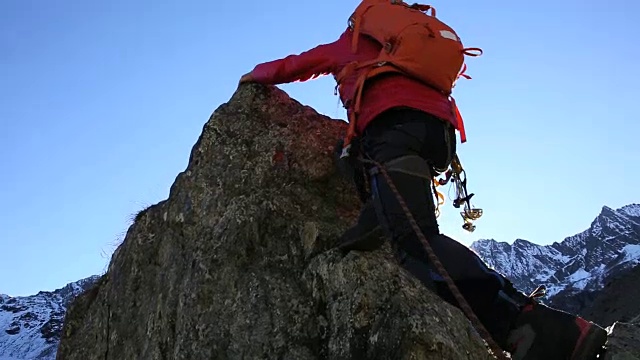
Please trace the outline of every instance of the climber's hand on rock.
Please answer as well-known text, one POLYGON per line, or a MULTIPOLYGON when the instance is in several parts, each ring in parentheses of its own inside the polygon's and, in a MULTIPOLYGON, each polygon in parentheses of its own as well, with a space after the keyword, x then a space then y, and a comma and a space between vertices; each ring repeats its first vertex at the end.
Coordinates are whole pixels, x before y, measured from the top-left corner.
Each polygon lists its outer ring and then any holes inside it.
POLYGON ((251 82, 255 81, 254 80, 253 75, 252 77, 251 73, 246 73, 248 74, 245 74, 240 78, 239 83, 240 84, 251 82))
POLYGON ((333 152, 335 160, 337 161, 339 160, 342 153, 343 148, 344 144, 344 140, 343 139, 339 139, 334 146, 334 150, 333 152))
POLYGON ((342 176, 348 179, 352 180, 355 172, 354 164, 356 166, 353 156, 350 155, 345 157, 341 157, 343 151, 344 141, 341 139, 335 144, 333 153, 335 162, 339 172, 342 176))

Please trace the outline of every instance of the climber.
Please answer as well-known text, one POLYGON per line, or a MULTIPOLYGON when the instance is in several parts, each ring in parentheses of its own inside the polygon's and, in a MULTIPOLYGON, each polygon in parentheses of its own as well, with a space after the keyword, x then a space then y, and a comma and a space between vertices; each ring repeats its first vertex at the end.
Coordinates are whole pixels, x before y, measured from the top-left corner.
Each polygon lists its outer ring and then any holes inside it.
MULTIPOLYGON (((534 294, 528 296, 516 290, 509 280, 489 267, 469 248, 439 232, 431 186, 432 177, 448 168, 456 151, 456 130, 463 130, 450 97, 429 84, 399 72, 384 72, 359 83, 366 68, 354 68, 352 64, 369 62, 374 65, 384 46, 372 38, 358 33, 352 17, 350 25, 336 41, 318 46, 303 53, 260 64, 240 78, 240 83, 254 82, 267 85, 274 85, 308 80, 324 75, 333 75, 337 82, 340 98, 348 113, 350 122, 360 145, 354 146, 353 138, 347 139, 352 146, 345 146, 341 161, 346 161, 353 167, 364 166, 372 194, 366 200, 357 223, 342 235, 340 248, 344 250, 373 250, 381 245, 381 232, 388 235, 399 264, 445 300, 458 307, 456 300, 431 263, 398 200, 379 169, 370 163, 360 163, 352 160, 358 156, 375 161, 385 167, 420 228, 457 287, 494 340, 515 359, 595 359, 607 339, 605 330, 576 316, 550 308, 536 301, 534 294)), ((364 0, 362 4, 369 2, 381 3, 383 0, 364 0)), ((384 24, 386 19, 378 19, 374 24, 384 24)), ((385 6, 398 6, 390 1, 385 6)))

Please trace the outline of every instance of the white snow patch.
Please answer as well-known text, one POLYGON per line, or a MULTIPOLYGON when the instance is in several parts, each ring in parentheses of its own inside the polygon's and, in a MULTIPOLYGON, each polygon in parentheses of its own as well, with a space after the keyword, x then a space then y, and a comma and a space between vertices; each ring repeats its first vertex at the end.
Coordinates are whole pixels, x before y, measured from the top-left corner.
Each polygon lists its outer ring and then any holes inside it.
POLYGON ((575 288, 581 290, 585 288, 591 278, 591 273, 588 272, 583 269, 585 268, 581 268, 569 276, 567 278, 568 282, 575 288))
POLYGON ((551 278, 554 274, 554 271, 551 269, 545 269, 541 271, 535 278, 539 282, 545 282, 551 278))
POLYGON ((47 348, 52 345, 47 343, 40 333, 41 326, 51 317, 54 308, 53 303, 56 299, 48 299, 43 296, 37 295, 33 297, 22 297, 12 298, 13 302, 6 305, 25 310, 9 311, 0 311, 0 359, 4 358, 33 359, 37 357, 47 348), (25 326, 25 322, 20 319, 21 316, 32 316, 36 318, 28 322, 28 327, 25 326), (10 334, 5 331, 11 329, 18 329, 17 334, 10 334))
POLYGON ((591 276, 592 275, 588 272, 583 269, 585 268, 581 268, 566 278, 570 281, 573 282, 582 280, 591 276))
POLYGON ((57 331, 61 325, 63 316, 66 311, 65 304, 83 291, 83 285, 89 285, 99 278, 91 277, 68 285, 52 292, 44 291, 32 296, 17 297, 5 296, 1 297, 2 302, 0 308, 0 360, 28 360, 32 359, 47 360, 55 359, 58 344, 55 336, 48 331, 57 331), (46 336, 41 330, 46 328, 46 336))
POLYGON ((640 205, 638 204, 633 204, 622 207, 622 208, 617 210, 616 212, 622 213, 624 215, 631 217, 640 217, 640 205))
POLYGON ((625 254, 623 259, 620 263, 628 262, 631 261, 640 262, 640 245, 639 245, 629 244, 631 245, 627 245, 622 248, 622 252, 625 254))
POLYGON ((551 253, 549 254, 551 258, 552 258, 563 264, 569 263, 575 256, 564 255, 557 251, 554 252, 556 253, 551 253))
POLYGON ((554 296, 564 289, 565 287, 561 285, 549 285, 548 287, 547 285, 546 297, 549 298, 553 297, 554 296))

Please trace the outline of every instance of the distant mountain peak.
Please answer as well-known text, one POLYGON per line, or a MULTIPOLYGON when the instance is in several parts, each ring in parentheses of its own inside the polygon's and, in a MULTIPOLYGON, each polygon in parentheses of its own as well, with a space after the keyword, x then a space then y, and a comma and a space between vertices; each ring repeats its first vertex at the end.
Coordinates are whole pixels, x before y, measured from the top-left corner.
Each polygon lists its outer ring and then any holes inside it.
POLYGON ((640 263, 640 204, 630 204, 618 209, 604 206, 589 228, 582 232, 549 245, 538 245, 523 239, 517 239, 511 244, 484 239, 471 243, 471 248, 491 266, 509 277, 519 289, 526 292, 533 287, 543 283, 548 286, 548 293, 550 297, 560 293, 573 293, 585 290, 591 291, 601 288, 605 279, 610 276, 626 271, 640 263))
POLYGON ((638 218, 640 217, 640 204, 633 203, 624 206, 617 209, 614 209, 608 206, 603 206, 600 213, 598 217, 603 216, 625 217, 638 218))
POLYGON ((34 295, 18 297, 13 297, 4 294, 0 294, 0 359, 29 359, 54 360, 67 305, 77 296, 93 285, 100 277, 92 276, 75 282, 70 283, 59 289, 52 291, 41 291, 34 295))

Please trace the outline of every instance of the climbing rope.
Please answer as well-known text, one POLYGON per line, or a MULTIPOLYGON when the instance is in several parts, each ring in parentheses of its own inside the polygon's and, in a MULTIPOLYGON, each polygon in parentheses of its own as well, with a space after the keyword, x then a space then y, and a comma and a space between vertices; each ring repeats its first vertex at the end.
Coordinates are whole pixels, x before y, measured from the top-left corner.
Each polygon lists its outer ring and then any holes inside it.
POLYGON ((494 340, 475 314, 466 300, 462 295, 457 287, 435 253, 418 225, 401 195, 392 181, 385 168, 379 163, 374 160, 361 159, 360 160, 364 162, 369 162, 378 167, 397 199, 406 215, 413 229, 423 245, 428 255, 429 261, 434 264, 438 272, 445 281, 449 289, 452 293, 463 311, 481 337, 486 343, 497 359, 504 360, 509 359, 501 348, 494 340))

